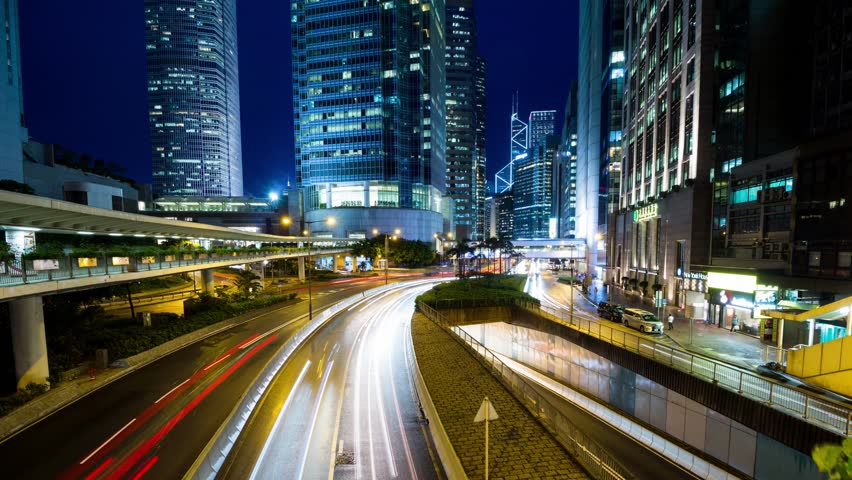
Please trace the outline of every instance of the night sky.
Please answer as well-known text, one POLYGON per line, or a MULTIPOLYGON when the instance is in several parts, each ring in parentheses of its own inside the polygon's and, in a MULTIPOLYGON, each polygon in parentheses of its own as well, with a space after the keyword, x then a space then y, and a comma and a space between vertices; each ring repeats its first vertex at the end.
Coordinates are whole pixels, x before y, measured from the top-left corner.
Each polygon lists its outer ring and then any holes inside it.
MULTIPOLYGON (((147 117, 143 9, 141 0, 20 0, 20 9, 25 118, 31 138, 41 142, 55 143, 126 167, 130 176, 144 183, 152 181, 147 117)), ((511 95, 518 90, 522 116, 534 109, 557 109, 559 131, 566 97, 577 70, 577 0, 529 0, 521 5, 515 0, 478 0, 479 51, 487 60, 487 161, 489 178, 508 162, 511 95)), ((289 41, 289 2, 282 0, 240 0, 238 10, 243 163, 246 193, 261 196, 294 178, 292 110, 289 41)))

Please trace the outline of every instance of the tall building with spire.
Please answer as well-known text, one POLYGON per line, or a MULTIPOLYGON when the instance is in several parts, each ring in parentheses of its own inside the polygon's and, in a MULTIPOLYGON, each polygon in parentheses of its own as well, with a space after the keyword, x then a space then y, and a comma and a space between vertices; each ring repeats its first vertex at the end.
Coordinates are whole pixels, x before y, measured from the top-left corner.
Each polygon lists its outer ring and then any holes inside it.
POLYGON ((155 195, 207 196, 243 196, 238 64, 236 0, 207 0, 203 2, 187 2, 183 0, 144 0, 149 120, 151 134, 153 189, 155 195))

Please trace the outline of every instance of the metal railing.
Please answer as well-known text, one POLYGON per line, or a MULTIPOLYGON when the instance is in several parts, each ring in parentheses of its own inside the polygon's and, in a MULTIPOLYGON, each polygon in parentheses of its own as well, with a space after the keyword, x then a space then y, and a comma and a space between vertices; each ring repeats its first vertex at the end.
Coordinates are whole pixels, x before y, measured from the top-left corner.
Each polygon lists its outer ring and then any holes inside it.
POLYGON ((470 351, 527 409, 534 416, 547 428, 556 439, 586 470, 590 475, 599 480, 621 480, 635 478, 632 474, 616 460, 614 456, 592 439, 584 434, 568 417, 544 398, 534 386, 523 377, 516 373, 493 353, 459 327, 453 326, 442 313, 420 301, 417 308, 428 318, 458 339, 460 344, 470 351))
POLYGON ((563 325, 692 375, 699 377, 749 398, 758 401, 846 436, 852 435, 852 406, 831 400, 780 384, 725 363, 659 343, 643 335, 625 331, 602 323, 574 316, 573 323, 567 313, 560 309, 553 309, 524 302, 517 302, 516 306, 563 325))
POLYGON ((769 345, 764 345, 761 354, 761 358, 764 363, 771 362, 776 362, 783 366, 787 366, 788 352, 790 350, 784 348, 780 349, 778 347, 769 345), (779 360, 779 352, 780 354, 780 363, 779 360))
MULTIPOLYGON (((53 270, 36 270, 35 260, 18 259, 0 263, 0 288, 2 287, 79 278, 161 270, 198 265, 229 263, 236 264, 261 261, 267 259, 276 259, 303 256, 307 250, 293 248, 277 253, 268 252, 242 253, 232 255, 218 254, 185 254, 140 256, 136 257, 116 256, 97 256, 91 266, 80 266, 79 258, 65 257, 55 259, 58 263, 53 270), (113 258, 129 258, 127 264, 114 265, 113 258)), ((314 256, 326 253, 339 253, 347 250, 335 247, 331 247, 312 252, 314 256)))

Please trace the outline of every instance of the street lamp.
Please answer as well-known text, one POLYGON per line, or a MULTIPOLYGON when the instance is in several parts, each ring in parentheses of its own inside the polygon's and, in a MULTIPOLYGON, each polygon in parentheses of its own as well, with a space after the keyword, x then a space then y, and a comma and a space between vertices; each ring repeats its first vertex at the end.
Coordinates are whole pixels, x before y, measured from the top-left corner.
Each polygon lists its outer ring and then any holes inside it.
MULTIPOLYGON (((308 252, 308 258, 307 262, 308 266, 308 282, 309 304, 309 321, 312 320, 312 259, 310 231, 307 229, 302 232, 307 238, 308 252)), ((336 221, 333 217, 329 217, 322 220, 308 221, 302 222, 306 225, 309 225, 319 223, 324 223, 329 226, 335 225, 336 221)), ((289 225, 291 221, 288 216, 282 219, 282 224, 289 225)))
MULTIPOLYGON (((389 232, 383 232, 385 245, 384 244, 385 265, 385 274, 386 286, 388 283, 388 275, 389 253, 389 245, 388 240, 391 233, 389 232)), ((393 232, 393 239, 396 240, 398 235, 400 235, 400 229, 396 228, 393 232)), ((372 233, 375 235, 379 235, 379 230, 374 228, 372 233)))

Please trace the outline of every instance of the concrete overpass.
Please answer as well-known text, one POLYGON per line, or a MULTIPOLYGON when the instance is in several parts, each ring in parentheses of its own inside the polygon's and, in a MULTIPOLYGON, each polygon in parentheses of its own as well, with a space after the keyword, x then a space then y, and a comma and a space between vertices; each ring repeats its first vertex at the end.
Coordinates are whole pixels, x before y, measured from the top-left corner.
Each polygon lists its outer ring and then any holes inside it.
POLYGON ((585 260, 586 247, 585 240, 581 239, 549 239, 547 240, 513 240, 512 243, 515 250, 520 253, 526 258, 549 259, 570 259, 585 260))
POLYGON ((248 252, 228 255, 202 254, 185 258, 180 254, 170 256, 102 257, 95 264, 82 262, 75 258, 65 257, 38 262, 21 258, 3 262, 0 274, 0 302, 9 302, 14 355, 19 389, 30 383, 45 383, 48 376, 47 350, 42 303, 42 296, 112 285, 165 275, 201 271, 202 289, 212 290, 213 269, 285 258, 298 258, 300 278, 304 278, 305 259, 308 255, 319 256, 339 255, 347 252, 347 246, 358 240, 339 238, 279 236, 102 209, 46 198, 4 191, 0 191, 0 229, 5 231, 7 241, 22 250, 34 241, 36 232, 70 235, 99 235, 114 238, 114 243, 121 244, 121 237, 158 239, 177 239, 193 241, 208 246, 215 242, 235 243, 241 245, 264 243, 284 247, 280 252, 248 252))

